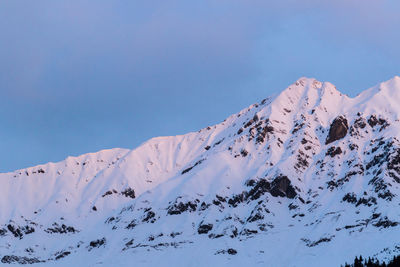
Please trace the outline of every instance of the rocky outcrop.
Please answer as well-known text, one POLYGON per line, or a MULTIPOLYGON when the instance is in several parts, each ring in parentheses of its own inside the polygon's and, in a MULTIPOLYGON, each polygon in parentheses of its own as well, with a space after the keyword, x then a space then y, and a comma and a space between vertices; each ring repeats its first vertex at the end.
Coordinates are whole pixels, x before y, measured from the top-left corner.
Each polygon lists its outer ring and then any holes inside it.
POLYGON ((33 258, 26 257, 24 256, 6 255, 2 257, 1 262, 5 264, 31 264, 43 262, 37 258, 33 257, 33 258))
POLYGON ((271 184, 271 187, 270 192, 272 196, 277 197, 277 196, 291 198, 289 199, 293 199, 297 194, 293 187, 292 188, 291 182, 287 176, 283 175, 280 175, 274 179, 271 184))
POLYGON ((341 139, 345 137, 349 128, 348 123, 346 118, 342 116, 339 116, 335 118, 330 127, 327 139, 326 140, 325 144, 328 144, 341 139))
POLYGON ((104 238, 100 239, 98 239, 90 242, 89 246, 92 248, 99 248, 100 246, 104 246, 106 243, 106 239, 104 238))
POLYGON ((212 230, 213 226, 213 224, 201 224, 198 229, 198 233, 201 234, 206 234, 210 231, 212 230))
POLYGON ((135 197, 135 191, 131 188, 129 187, 127 188, 123 191, 120 193, 126 197, 128 197, 134 199, 135 197))

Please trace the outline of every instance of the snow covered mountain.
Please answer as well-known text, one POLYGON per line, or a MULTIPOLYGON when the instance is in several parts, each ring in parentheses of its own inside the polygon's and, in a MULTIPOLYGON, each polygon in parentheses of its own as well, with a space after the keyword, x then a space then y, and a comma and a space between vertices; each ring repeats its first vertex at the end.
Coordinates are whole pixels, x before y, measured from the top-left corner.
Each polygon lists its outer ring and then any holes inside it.
POLYGON ((153 138, 134 150, 116 149, 102 151, 0 175, 0 255, 2 263, 33 264, 40 266, 189 266, 244 266, 338 266, 360 254, 385 259, 400 253, 400 103, 400 77, 395 77, 352 98, 342 94, 332 84, 302 77, 278 95, 263 100, 231 116, 220 124, 181 136, 153 138))

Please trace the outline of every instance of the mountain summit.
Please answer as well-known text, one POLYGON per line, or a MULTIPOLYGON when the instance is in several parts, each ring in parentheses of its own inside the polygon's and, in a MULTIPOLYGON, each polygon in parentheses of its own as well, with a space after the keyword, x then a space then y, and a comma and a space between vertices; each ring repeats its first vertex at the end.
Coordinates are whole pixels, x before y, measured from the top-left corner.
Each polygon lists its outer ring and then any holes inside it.
POLYGON ((41 266, 68 266, 74 265, 95 266, 203 266, 208 264, 238 266, 338 266, 360 254, 384 260, 398 254, 400 246, 397 236, 400 220, 398 209, 400 190, 400 78, 396 77, 351 98, 341 93, 330 83, 302 77, 278 95, 263 100, 231 116, 221 123, 187 135, 153 138, 134 150, 122 149, 105 150, 0 175, 0 253, 2 263, 37 264, 41 266))

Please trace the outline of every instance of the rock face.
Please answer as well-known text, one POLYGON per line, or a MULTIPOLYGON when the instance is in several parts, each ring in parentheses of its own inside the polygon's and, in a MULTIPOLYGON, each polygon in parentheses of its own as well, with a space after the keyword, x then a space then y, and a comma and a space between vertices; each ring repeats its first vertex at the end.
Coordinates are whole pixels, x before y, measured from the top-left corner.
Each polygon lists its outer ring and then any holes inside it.
POLYGON ((328 144, 341 139, 345 137, 349 128, 348 123, 346 118, 342 116, 338 116, 340 117, 335 118, 330 127, 327 139, 326 140, 325 144, 328 144))
POLYGON ((287 176, 281 175, 277 177, 276 177, 271 184, 271 188, 270 191, 271 195, 275 197, 279 196, 282 197, 286 197, 290 199, 293 199, 297 194, 293 187, 292 188, 291 182, 287 176))

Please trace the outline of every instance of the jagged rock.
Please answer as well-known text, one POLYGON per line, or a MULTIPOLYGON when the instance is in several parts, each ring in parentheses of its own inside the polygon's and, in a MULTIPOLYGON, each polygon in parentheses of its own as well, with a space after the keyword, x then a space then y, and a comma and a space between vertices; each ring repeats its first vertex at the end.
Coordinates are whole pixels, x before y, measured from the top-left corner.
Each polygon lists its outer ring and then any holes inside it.
POLYGON ((134 241, 134 239, 131 239, 131 240, 126 243, 125 242, 125 247, 129 247, 133 245, 134 241))
POLYGON ((246 149, 242 149, 240 152, 242 156, 242 157, 246 157, 248 155, 248 151, 246 149))
POLYGON ((369 119, 368 118, 368 123, 373 129, 376 125, 380 125, 381 126, 379 130, 380 131, 386 128, 389 124, 385 119, 381 118, 378 119, 375 115, 371 115, 369 119))
POLYGON ((382 218, 377 222, 373 224, 376 227, 384 227, 382 228, 394 227, 398 225, 399 223, 400 222, 395 222, 388 219, 388 217, 384 216, 386 217, 382 218))
POLYGON ((271 195, 277 197, 275 196, 287 197, 291 199, 295 197, 297 194, 294 188, 292 187, 291 182, 288 177, 284 175, 279 175, 281 176, 276 177, 271 184, 271 188, 270 191, 271 195))
POLYGON ((14 225, 9 224, 8 223, 7 228, 14 236, 15 237, 17 237, 21 239, 23 235, 20 229, 13 226, 14 225))
POLYGON ((97 248, 106 244, 106 239, 104 238, 100 239, 98 239, 90 242, 89 246, 93 248, 97 248))
POLYGON ((69 251, 62 251, 55 254, 55 257, 56 255, 55 260, 57 260, 61 259, 71 254, 71 252, 69 251))
POLYGON ((22 239, 24 234, 27 235, 35 232, 35 228, 32 228, 34 227, 28 225, 24 226, 15 226, 11 224, 8 224, 7 227, 8 231, 10 231, 13 235, 13 236, 17 238, 22 239))
POLYGON ((79 231, 75 229, 75 228, 71 226, 67 226, 64 224, 61 225, 61 226, 57 223, 53 223, 53 227, 51 228, 47 228, 45 231, 45 232, 50 233, 57 233, 61 234, 74 233, 79 232, 79 231))
POLYGON ((120 193, 126 197, 128 197, 134 199, 135 197, 135 191, 131 188, 129 187, 127 188, 120 193))
POLYGON ((342 199, 343 201, 348 202, 353 204, 357 203, 357 198, 355 194, 353 193, 346 193, 344 197, 342 199))
POLYGON ((333 159, 333 157, 342 153, 342 149, 340 147, 336 147, 335 146, 331 147, 327 150, 326 155, 328 155, 332 157, 333 159))
POLYGON ((22 264, 31 264, 44 262, 46 261, 39 260, 39 259, 35 257, 31 258, 22 256, 8 255, 6 255, 2 257, 1 261, 2 263, 11 264, 15 263, 22 264))
POLYGON ((192 166, 183 170, 181 173, 182 174, 184 174, 190 171, 195 167, 203 162, 205 159, 202 159, 198 161, 192 166))
POLYGON ((328 144, 341 139, 345 137, 347 133, 349 126, 348 128, 348 123, 346 118, 342 116, 337 116, 339 117, 335 118, 330 127, 327 139, 326 140, 325 144, 328 144))
POLYGON ((247 198, 247 196, 251 197, 251 195, 248 195, 247 192, 243 192, 243 193, 234 195, 228 200, 228 204, 233 207, 235 207, 240 203, 244 202, 247 198))
POLYGON ((253 213, 252 211, 252 214, 247 218, 247 222, 253 222, 264 219, 264 217, 262 213, 261 214, 261 210, 257 210, 257 211, 253 213))
POLYGON ((114 189, 110 190, 109 190, 105 192, 102 196, 103 197, 105 197, 109 195, 115 194, 119 193, 114 189))
POLYGON ((237 253, 237 251, 235 249, 231 248, 230 247, 227 251, 228 254, 232 255, 236 255, 237 253))
POLYGON ((201 224, 198 228, 198 233, 201 234, 206 234, 210 231, 212 230, 213 226, 213 224, 201 224))
POLYGON ((314 247, 320 244, 321 243, 325 242, 329 242, 336 236, 332 235, 334 236, 324 237, 320 238, 320 239, 315 241, 311 241, 307 239, 302 239, 306 244, 307 247, 314 247))
POLYGON ((357 201, 356 206, 358 206, 362 204, 363 205, 369 206, 376 205, 377 203, 376 199, 375 197, 363 198, 363 197, 361 198, 357 201))
POLYGON ((364 129, 366 126, 367 125, 365 119, 361 117, 357 119, 354 122, 354 127, 364 129))
POLYGON ((222 143, 225 139, 226 138, 222 138, 222 139, 216 142, 213 146, 214 147, 222 143))
POLYGON ((265 179, 261 179, 254 184, 252 189, 247 193, 246 198, 250 199, 251 200, 255 200, 261 197, 264 193, 269 192, 269 191, 271 187, 269 182, 265 179))
POLYGON ((7 232, 7 230, 3 228, 0 228, 0 236, 4 236, 7 232))
POLYGON ((126 227, 126 229, 132 229, 137 226, 138 223, 137 223, 136 219, 132 220, 126 227))
POLYGON ((193 212, 197 209, 197 205, 199 202, 199 200, 192 201, 182 202, 177 200, 180 198, 176 199, 174 203, 168 207, 167 212, 170 215, 175 215, 180 214, 187 211, 192 212, 193 212))
POLYGON ((349 144, 350 151, 351 150, 358 149, 358 145, 351 143, 353 144, 349 144))
POLYGON ((145 212, 146 214, 142 221, 143 222, 149 222, 154 223, 155 221, 155 213, 150 209, 146 209, 145 212))

